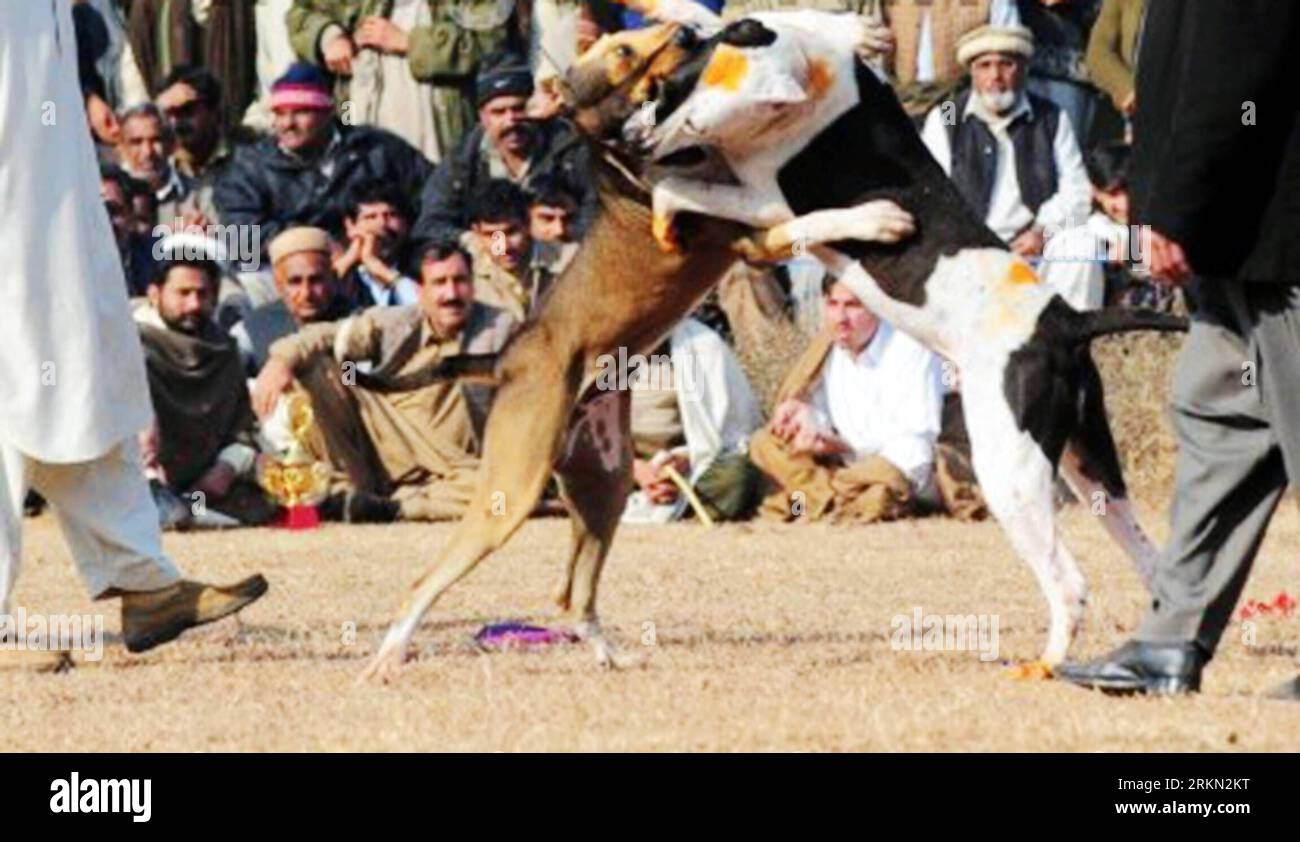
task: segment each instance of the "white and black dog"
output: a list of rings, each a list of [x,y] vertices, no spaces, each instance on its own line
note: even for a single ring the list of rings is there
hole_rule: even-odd
[[[897,244],[843,241],[809,250],[863,300],[865,306],[956,364],[975,470],[990,509],[1038,579],[1050,608],[1050,627],[1038,674],[1061,662],[1083,619],[1087,591],[1085,579],[1060,535],[1052,499],[1057,468],[1082,500],[1104,500],[1103,524],[1149,582],[1156,550],[1135,521],[1104,407],[1101,380],[1089,353],[1090,339],[1130,330],[1183,330],[1186,321],[1172,316],[1129,310],[1075,311],[1055,294],[974,215],[928,151],[892,91],[860,60],[861,32],[855,17],[812,11],[757,13],[724,27],[694,6],[679,18],[681,0],[637,4],[657,19],[691,23],[701,30],[695,57],[654,89],[656,96],[621,127],[622,140],[664,170],[693,147],[706,147],[727,162],[737,183],[715,183],[669,175],[654,187],[655,234],[665,248],[676,248],[672,219],[681,212],[719,216],[764,228],[876,200],[890,200],[914,216],[916,235]]]

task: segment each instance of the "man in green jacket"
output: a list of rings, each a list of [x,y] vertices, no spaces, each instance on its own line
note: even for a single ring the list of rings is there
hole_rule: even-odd
[[[520,24],[513,0],[295,0],[287,19],[292,46],[300,58],[327,69],[336,76],[336,97],[344,123],[377,125],[400,135],[436,164],[450,153],[475,120],[473,86],[480,62],[487,54],[521,45]]]

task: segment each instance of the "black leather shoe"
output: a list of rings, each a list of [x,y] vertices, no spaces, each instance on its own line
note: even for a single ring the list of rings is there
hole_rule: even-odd
[[[1265,694],[1265,698],[1275,700],[1300,701],[1300,677],[1296,677],[1272,689]]]
[[[1199,692],[1202,672],[1206,659],[1201,649],[1195,644],[1157,644],[1138,641],[1131,641],[1105,657],[1085,663],[1064,663],[1054,671],[1058,678],[1085,687],[1119,695],[1137,694],[1178,695]]]

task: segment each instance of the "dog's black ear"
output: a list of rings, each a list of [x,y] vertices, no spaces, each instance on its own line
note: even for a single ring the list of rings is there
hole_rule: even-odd
[[[768,46],[776,40],[777,36],[775,32],[764,26],[761,22],[751,19],[740,19],[727,26],[719,35],[720,42],[737,47],[761,47]]]

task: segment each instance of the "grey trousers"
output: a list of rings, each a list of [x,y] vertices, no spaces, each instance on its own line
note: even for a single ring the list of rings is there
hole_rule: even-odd
[[[1287,487],[1288,475],[1300,478],[1300,286],[1201,280],[1195,297],[1200,304],[1175,372],[1171,412],[1178,445],[1170,536],[1152,583],[1152,604],[1137,634],[1139,640],[1162,643],[1195,642],[1212,656],[1230,619],[1270,521]]]

